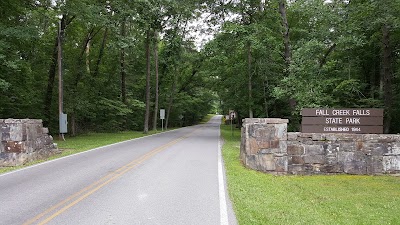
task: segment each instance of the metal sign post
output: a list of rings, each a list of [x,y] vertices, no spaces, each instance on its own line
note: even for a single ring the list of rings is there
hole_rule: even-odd
[[[165,109],[160,109],[160,118],[162,121],[162,132],[163,130],[163,122],[165,118]]]
[[[231,132],[232,138],[234,136],[233,127],[233,121],[235,117],[235,113],[233,112],[231,112],[230,115],[231,128]]]

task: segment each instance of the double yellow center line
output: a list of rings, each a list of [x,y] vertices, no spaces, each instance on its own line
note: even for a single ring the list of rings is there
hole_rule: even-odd
[[[25,225],[29,225],[37,222],[41,225],[46,224],[56,217],[75,205],[94,193],[111,182],[117,179],[134,168],[152,157],[158,153],[179,142],[189,137],[189,136],[198,129],[190,133],[165,144],[154,149],[140,157],[132,161],[113,172],[103,177],[97,181],[84,188],[78,192],[70,196],[64,200],[53,206],[49,208],[35,217],[22,224]]]

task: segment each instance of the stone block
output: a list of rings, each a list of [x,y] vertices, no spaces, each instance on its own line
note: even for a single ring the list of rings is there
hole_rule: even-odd
[[[385,173],[389,173],[400,172],[400,156],[383,156],[382,162],[383,168],[383,172]]]
[[[394,135],[378,134],[366,134],[362,135],[362,141],[377,142],[382,142],[382,141],[386,142],[390,142],[394,141],[393,136]]]
[[[287,135],[287,140],[289,141],[293,141],[297,140],[298,136],[299,136],[299,132],[288,132]]]
[[[345,151],[352,152],[356,151],[356,147],[355,142],[341,141],[339,145],[340,152],[341,151]]]
[[[395,135],[393,134],[391,135],[394,142],[400,142],[400,135],[399,134]]]
[[[289,120],[288,119],[272,118],[266,118],[265,121],[265,123],[270,124],[285,124],[289,123]]]
[[[21,123],[12,123],[14,124],[9,124],[10,128],[10,133],[9,131],[10,136],[10,138],[9,136],[10,141],[23,141],[23,124]]]
[[[388,143],[381,143],[375,142],[369,143],[371,142],[365,142],[367,143],[363,143],[363,148],[360,150],[363,152],[367,155],[379,155],[381,156],[387,153],[388,153]]]
[[[271,125],[263,126],[265,125],[259,124],[251,124],[248,129],[249,137],[260,138],[262,138],[266,140],[272,140],[276,139],[275,136],[275,127]]]
[[[322,146],[326,155],[336,155],[336,154],[339,150],[339,145],[338,143],[326,142],[322,144]]]
[[[338,139],[336,135],[332,134],[326,134],[325,136],[325,140],[330,141],[337,141],[337,139]]]
[[[258,169],[261,171],[267,172],[268,171],[275,171],[276,167],[275,164],[274,155],[272,154],[263,154],[258,156],[258,163],[259,161]]]
[[[24,142],[18,141],[9,141],[5,143],[4,150],[5,153],[21,153],[25,152],[25,146]]]
[[[288,156],[288,161],[289,159],[288,164],[291,165],[300,165],[305,163],[305,162],[302,156]]]
[[[248,140],[248,144],[249,144],[246,149],[246,154],[248,154],[253,155],[258,154],[259,150],[260,150],[258,146],[258,144],[255,138],[250,137]]]
[[[387,154],[396,155],[400,155],[400,140],[399,142],[395,142],[391,143],[388,145],[388,149]]]
[[[325,154],[325,150],[323,146],[324,145],[320,145],[316,143],[314,144],[316,145],[304,145],[305,153],[307,155],[320,155]]]
[[[20,123],[20,120],[16,119],[8,118],[9,119],[5,119],[4,122],[5,123],[7,124]]]
[[[314,163],[316,164],[311,164],[312,168],[312,170],[313,174],[317,174],[321,173],[321,169],[322,165],[318,163]]]
[[[279,144],[280,153],[288,154],[287,153],[287,141],[280,141]]]
[[[287,156],[277,157],[276,158],[276,154],[274,157],[275,163],[276,168],[275,169],[276,172],[287,172],[288,168],[288,158]]]
[[[42,128],[42,133],[44,134],[48,134],[49,133],[49,129],[47,127],[43,127],[45,128]]]
[[[313,133],[312,136],[312,140],[315,141],[320,141],[325,140],[325,135],[323,134],[317,133]]]
[[[257,144],[259,149],[262,149],[275,148],[271,146],[271,141],[270,141],[263,139],[260,140],[259,138],[257,141]]]
[[[339,161],[341,165],[342,163],[343,171],[344,173],[353,174],[366,174],[367,170],[366,159],[366,155],[361,152],[340,152],[339,155]]]
[[[333,154],[326,155],[325,160],[326,160],[326,164],[329,165],[333,165],[338,163],[337,153]]]
[[[313,141],[310,139],[304,139],[300,141],[303,145],[315,145],[315,141]]]
[[[40,148],[36,145],[36,141],[26,141],[25,144],[25,152],[30,153],[35,152],[35,150],[39,150],[42,148]]]
[[[372,156],[374,155],[367,157],[367,166],[366,164],[367,170],[367,174],[373,175],[376,174],[382,174],[383,172],[383,156]]]
[[[44,140],[43,138],[37,138],[34,142],[35,149],[44,149],[45,145]]]
[[[1,128],[0,134],[1,132],[2,136],[1,134],[1,139],[0,141],[11,141],[10,136],[10,127],[6,125],[3,125]]]
[[[53,137],[50,135],[46,135],[42,138],[44,138],[44,144],[47,146],[52,144],[53,142]]]
[[[320,167],[320,171],[324,173],[339,173],[341,170],[339,165],[337,164],[325,164]]]
[[[303,156],[304,163],[309,164],[322,164],[326,163],[326,160],[325,155],[317,155],[311,154],[313,155],[307,155]]]
[[[4,144],[6,142],[0,141],[0,153],[3,153],[5,151]]]
[[[284,124],[276,124],[275,127],[275,137],[280,140],[287,140],[287,125],[286,123]]]
[[[305,173],[305,169],[303,165],[290,165],[289,163],[288,168],[288,172],[289,174],[300,175],[304,175]]]
[[[276,140],[271,140],[269,145],[271,149],[272,148],[280,148],[280,143],[281,141],[274,139]]]
[[[357,140],[363,141],[362,140],[363,136],[360,134],[335,134],[337,138],[337,141],[348,141],[353,142]]]
[[[27,139],[27,124],[23,123],[22,126],[22,141],[26,141]]]
[[[262,149],[257,153],[262,154],[278,154],[282,153],[280,148],[269,148],[267,149]]]
[[[258,170],[258,155],[247,155],[245,159],[245,166],[254,170]]]
[[[312,164],[304,164],[305,175],[306,174],[312,174],[313,172],[313,168]]]
[[[312,138],[313,134],[311,133],[300,133],[299,137],[303,139],[308,139],[312,140]]]
[[[303,155],[304,153],[304,147],[301,145],[288,145],[287,148],[287,154],[290,155]]]

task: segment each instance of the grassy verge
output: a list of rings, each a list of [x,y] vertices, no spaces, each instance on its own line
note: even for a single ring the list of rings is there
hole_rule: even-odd
[[[206,123],[214,116],[216,115],[214,114],[207,114],[200,122],[200,124],[202,124]]]
[[[89,150],[95,148],[110,144],[132,139],[149,135],[157,133],[154,131],[149,131],[148,135],[142,132],[132,131],[127,132],[111,133],[91,133],[74,137],[66,137],[66,141],[62,141],[57,138],[53,141],[58,144],[58,148],[62,150],[62,152],[44,160],[39,160],[28,163],[22,166],[10,167],[6,167],[0,168],[0,174],[32,165],[40,163],[46,161],[70,155]]]
[[[387,176],[363,176],[343,175],[321,176],[273,176],[244,168],[239,161],[240,132],[236,130],[233,138],[229,126],[221,125],[221,133],[224,139],[223,154],[227,173],[228,189],[239,224],[243,225],[268,224],[394,224],[400,224],[400,178]]]

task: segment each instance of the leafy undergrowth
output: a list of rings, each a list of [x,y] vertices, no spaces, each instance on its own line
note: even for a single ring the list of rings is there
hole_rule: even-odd
[[[239,160],[240,142],[240,133],[237,129],[233,137],[229,126],[221,125],[221,133],[224,139],[223,154],[227,173],[228,189],[239,224],[259,225],[273,224],[400,224],[400,178],[388,176],[357,176],[353,175],[305,176],[276,176],[262,173],[244,168]]]
[[[211,118],[215,116],[215,114],[207,114],[200,122],[200,124],[204,124],[208,122]]]
[[[74,137],[65,137],[66,141],[59,140],[58,137],[54,139],[54,142],[57,143],[59,149],[62,150],[61,153],[54,155],[47,159],[43,160],[37,160],[26,164],[22,166],[0,168],[0,174],[32,165],[40,163],[46,161],[70,155],[89,150],[95,148],[123,141],[141,137],[157,133],[157,131],[149,131],[148,135],[142,132],[134,131],[126,131],[128,132],[108,133],[90,133]]]

